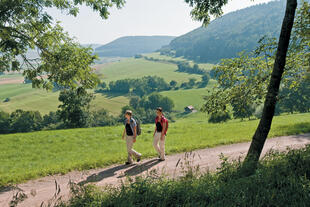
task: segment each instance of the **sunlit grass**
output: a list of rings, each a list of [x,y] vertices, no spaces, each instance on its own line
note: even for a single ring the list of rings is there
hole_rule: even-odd
[[[59,173],[65,173],[71,170],[80,170],[106,166],[116,163],[124,162],[126,158],[126,147],[125,142],[121,139],[122,127],[119,126],[115,127],[103,127],[97,128],[47,131],[28,133],[4,135],[0,135],[0,185],[6,185],[12,183],[17,183],[38,177]],[[174,123],[170,123],[166,144],[166,150],[168,154],[193,150],[196,149],[240,142],[250,141],[253,134],[258,124],[258,120],[246,121],[242,122],[234,120],[224,124],[209,124],[204,114],[197,113],[189,116]],[[275,117],[269,137],[310,132],[310,113],[305,114],[298,114]],[[144,158],[157,155],[152,146],[152,133],[154,129],[154,125],[143,125],[142,135],[137,138],[137,142],[134,147],[138,151],[142,153]]]

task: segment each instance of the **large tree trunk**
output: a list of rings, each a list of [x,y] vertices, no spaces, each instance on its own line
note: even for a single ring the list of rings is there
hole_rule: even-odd
[[[251,162],[251,166],[255,168],[260,156],[265,142],[271,127],[272,121],[274,115],[280,84],[286,61],[286,57],[289,44],[290,40],[291,32],[293,26],[295,13],[297,5],[297,0],[287,0],[285,15],[282,25],[281,32],[278,44],[275,61],[271,77],[269,84],[267,93],[264,105],[262,117],[259,124],[257,129],[252,139],[252,142],[245,160],[244,165],[245,166]]]

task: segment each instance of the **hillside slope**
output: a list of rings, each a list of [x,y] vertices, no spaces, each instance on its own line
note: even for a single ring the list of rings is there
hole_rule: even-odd
[[[213,21],[206,27],[201,27],[177,38],[171,41],[169,47],[161,50],[170,53],[173,51],[177,57],[182,56],[186,57],[186,58],[202,62],[217,62],[221,59],[235,57],[238,52],[245,50],[250,51],[257,45],[257,41],[265,35],[272,37],[277,37],[279,34],[282,20],[284,15],[285,7],[285,0],[281,0],[279,1],[275,1],[250,7],[227,14]]]
[[[101,57],[131,57],[137,54],[154,52],[155,51],[159,49],[163,46],[169,44],[171,40],[175,38],[176,37],[168,36],[125,36],[127,37],[122,37],[115,40],[107,44],[100,47],[96,48],[95,53],[99,55]]]

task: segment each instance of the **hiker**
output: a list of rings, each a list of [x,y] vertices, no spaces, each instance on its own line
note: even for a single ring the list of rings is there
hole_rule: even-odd
[[[155,127],[153,145],[156,151],[158,152],[160,161],[164,161],[165,159],[165,140],[168,127],[168,120],[164,117],[162,108],[160,107],[159,106],[156,110],[156,116],[157,114],[155,121],[156,126]]]
[[[141,154],[133,150],[133,145],[136,141],[137,133],[137,125],[136,121],[132,118],[132,111],[128,110],[125,112],[125,116],[126,120],[124,122],[125,127],[124,129],[122,138],[125,139],[126,137],[126,140],[128,156],[127,162],[124,164],[128,165],[133,163],[132,156],[136,157],[138,163],[141,159]]]

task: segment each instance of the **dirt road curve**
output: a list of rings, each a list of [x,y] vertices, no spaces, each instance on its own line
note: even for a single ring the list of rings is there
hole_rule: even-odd
[[[154,169],[169,175],[170,176],[176,176],[180,174],[181,170],[180,166],[176,167],[177,162],[184,159],[185,153],[167,156],[166,161],[160,162],[156,159],[143,160],[140,164],[128,166],[120,165],[115,165],[107,168],[92,170],[81,172],[74,172],[64,175],[58,175],[46,177],[18,185],[18,188],[23,190],[25,194],[29,197],[18,206],[23,206],[28,207],[39,206],[42,202],[52,198],[55,192],[55,179],[60,186],[61,193],[64,197],[68,197],[69,193],[68,184],[70,179],[71,181],[79,183],[92,183],[101,186],[112,184],[112,185],[119,184],[121,180],[126,178],[126,176],[134,176],[144,174]],[[191,156],[194,165],[199,165],[202,170],[215,170],[220,164],[219,155],[222,153],[232,159],[236,159],[245,155],[249,147],[249,143],[242,143],[238,144],[235,144],[199,150],[194,151]],[[264,148],[264,154],[271,149],[280,150],[286,150],[287,147],[294,148],[300,148],[310,143],[310,134],[303,134],[305,135],[288,136],[269,139],[267,141]],[[0,207],[7,207],[9,202],[17,190],[7,189],[0,193]]]

